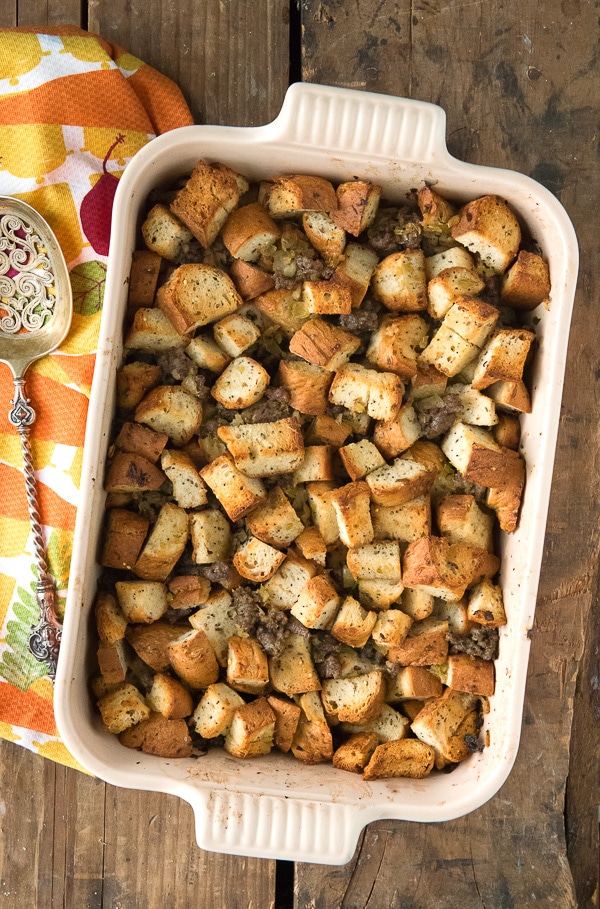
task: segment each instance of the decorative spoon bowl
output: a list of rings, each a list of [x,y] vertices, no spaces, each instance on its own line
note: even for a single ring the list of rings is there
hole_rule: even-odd
[[[32,628],[29,642],[30,650],[36,659],[47,664],[49,677],[55,677],[61,633],[55,610],[55,585],[47,567],[45,547],[37,503],[36,481],[31,452],[29,434],[36,415],[26,395],[24,374],[31,363],[56,349],[68,334],[72,317],[72,295],[69,275],[61,249],[49,225],[32,207],[15,198],[0,196],[0,361],[6,363],[13,372],[15,393],[9,418],[18,431],[21,440],[27,500],[38,572],[36,595],[40,610],[40,622]]]

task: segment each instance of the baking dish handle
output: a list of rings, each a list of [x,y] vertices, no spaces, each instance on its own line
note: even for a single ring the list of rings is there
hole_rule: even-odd
[[[345,864],[353,857],[360,831],[370,819],[357,807],[343,804],[317,803],[313,801],[216,789],[211,791],[195,789],[184,794],[194,809],[197,841],[200,848],[216,852],[257,857],[329,864]]]
[[[337,152],[366,154],[373,158],[400,159],[406,162],[437,162],[450,158],[445,142],[446,116],[443,108],[430,103],[392,96],[308,83],[294,83],[288,88],[280,113],[269,127],[285,138],[285,142],[303,146],[306,150],[324,149],[329,154]]]

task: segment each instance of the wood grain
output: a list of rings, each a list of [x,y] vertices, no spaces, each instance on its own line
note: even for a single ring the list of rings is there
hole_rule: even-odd
[[[66,24],[81,25],[83,20],[82,16],[84,3],[80,0],[3,0],[0,4],[0,27],[18,26],[51,25]]]
[[[112,0],[90,3],[89,29],[100,33],[109,42],[119,44],[171,78],[182,88],[196,122],[235,125],[258,125],[271,121],[279,111],[288,80],[289,56],[289,4],[286,0],[205,0],[201,3],[188,0],[166,3],[161,0]]]

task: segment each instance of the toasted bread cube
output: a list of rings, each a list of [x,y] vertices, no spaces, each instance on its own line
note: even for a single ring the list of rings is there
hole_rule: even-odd
[[[263,477],[283,473],[290,473],[299,467],[304,458],[304,441],[299,423],[294,417],[268,423],[257,423],[249,425],[227,426],[219,427],[217,434],[225,443],[239,470],[251,477]]]
[[[289,403],[292,408],[306,414],[316,415],[325,413],[327,405],[327,393],[333,377],[331,372],[302,360],[281,360],[279,367],[279,377],[281,384],[289,391]]]
[[[181,450],[168,449],[161,455],[161,467],[173,486],[173,496],[180,507],[190,509],[199,507],[207,503],[207,492],[206,487],[189,455]]]
[[[228,559],[231,541],[230,525],[225,516],[218,509],[206,509],[206,510],[189,515],[190,534],[193,548],[193,559],[198,564],[210,564]]]
[[[135,250],[132,254],[132,261],[129,279],[129,285],[127,307],[127,315],[131,318],[139,307],[153,307],[162,259],[155,251],[147,250]]]
[[[163,672],[170,668],[170,661],[167,646],[181,635],[182,629],[167,622],[158,621],[150,624],[132,625],[128,626],[126,637],[128,642],[141,660],[157,672]]]
[[[211,739],[228,733],[236,710],[243,706],[245,702],[241,696],[225,683],[219,682],[209,686],[204,693],[192,716],[192,723],[195,731],[205,739]]]
[[[157,301],[160,309],[183,339],[190,337],[199,328],[217,320],[233,312],[241,306],[243,302],[231,278],[220,269],[198,263],[180,265],[158,292]]]
[[[339,453],[344,467],[352,480],[361,480],[369,473],[385,464],[385,461],[378,449],[373,443],[365,439],[355,443],[351,443],[339,449]]]
[[[454,425],[443,440],[441,447],[450,462],[464,477],[489,488],[503,487],[522,482],[524,474],[524,467],[522,459],[518,453],[511,450],[501,448],[486,430],[459,422]]]
[[[350,550],[347,555],[347,565],[350,572],[355,579],[379,581],[383,580],[395,583],[401,581],[400,553],[398,541],[389,540],[372,542]]]
[[[531,413],[532,409],[531,400],[527,387],[521,379],[515,382],[503,381],[497,382],[486,388],[486,397],[488,396],[501,411],[507,411],[510,413]],[[511,444],[506,445],[506,442],[498,442],[514,449],[518,447],[518,440],[515,446],[514,439],[514,433],[510,435]]]
[[[351,548],[358,547],[371,542],[374,534],[371,520],[370,505],[370,490],[368,484],[363,481],[351,483],[339,488],[332,493],[330,500],[333,506],[337,519],[340,539],[344,545]]]
[[[305,637],[295,634],[290,634],[285,640],[283,649],[279,656],[269,658],[269,672],[272,685],[275,690],[292,697],[294,695],[310,691],[317,691],[321,689],[321,683],[314,667],[309,640]]]
[[[371,225],[377,211],[381,194],[381,187],[373,183],[357,180],[339,184],[336,191],[337,201],[337,210],[333,212],[331,216],[334,222],[341,228],[356,237]]]
[[[297,728],[301,713],[301,709],[295,704],[283,698],[272,695],[266,699],[275,716],[275,721],[274,744],[277,749],[285,753],[289,752]]]
[[[345,230],[337,225],[330,215],[324,212],[311,211],[303,214],[302,219],[302,227],[309,241],[327,265],[334,267],[338,264],[346,246],[346,235]]]
[[[256,342],[260,336],[260,330],[250,318],[238,313],[232,313],[214,324],[213,331],[215,340],[228,356],[234,358],[238,357]]]
[[[130,570],[135,563],[142,547],[150,524],[149,518],[126,509],[114,508],[107,512],[107,522],[100,563],[104,567]]]
[[[380,612],[377,617],[377,621],[372,632],[372,637],[377,647],[387,653],[391,648],[395,648],[401,646],[413,623],[412,619],[399,609],[389,609]]]
[[[123,640],[118,640],[111,644],[101,642],[97,652],[97,660],[100,671],[105,682],[109,685],[116,685],[126,680],[128,666]]]
[[[119,606],[127,621],[133,623],[149,623],[157,621],[167,611],[168,605],[166,585],[157,581],[117,581],[115,587]]]
[[[521,249],[516,260],[503,277],[500,293],[500,301],[501,305],[520,310],[532,310],[547,299],[551,290],[548,264],[539,256]]]
[[[440,320],[444,318],[458,297],[465,295],[478,295],[485,287],[485,283],[476,271],[458,266],[444,270],[429,281],[427,286],[428,302],[428,311],[432,318]]]
[[[500,329],[490,340],[481,353],[474,374],[472,384],[473,388],[480,390],[486,388],[498,381],[516,382],[521,380],[527,355],[535,336],[532,332],[525,329]]]
[[[166,205],[159,203],[151,208],[141,228],[142,236],[147,247],[157,255],[168,260],[173,261],[188,253],[193,239],[193,234],[169,209]]]
[[[185,510],[170,502],[166,502],[162,507],[150,534],[133,568],[134,573],[139,577],[146,579],[164,581],[172,571],[176,563],[182,554],[188,539],[188,515]]]
[[[402,454],[400,460],[410,460],[420,464],[428,468],[433,474],[437,475],[444,467],[447,463],[446,459],[440,448],[435,442],[424,440],[419,440],[411,446],[412,447]]]
[[[134,409],[148,391],[160,381],[162,373],[157,365],[135,361],[121,366],[117,371],[117,406],[126,409]]]
[[[96,627],[100,641],[106,644],[113,644],[124,638],[127,628],[127,620],[118,605],[115,597],[109,592],[99,590],[94,601],[94,608]]]
[[[341,727],[342,731],[353,734],[360,733],[374,733],[380,742],[395,741],[405,737],[408,729],[408,719],[388,704],[384,702],[381,706],[380,711],[375,717],[363,722],[356,723],[348,722],[342,722]]]
[[[348,422],[341,421],[339,422],[327,415],[323,414],[316,417],[307,436],[307,441],[311,444],[329,444],[336,448],[341,447],[353,431]]]
[[[247,181],[223,165],[212,166],[204,161],[199,161],[185,185],[178,193],[171,205],[171,210],[191,231],[205,249],[210,246],[223,226],[230,212],[237,206],[240,196],[248,187]]]
[[[366,480],[371,490],[371,495],[374,502],[381,505],[396,506],[402,505],[428,492],[435,478],[435,473],[430,467],[408,458],[399,458],[394,461],[392,465],[386,465],[379,468],[367,475]]]
[[[339,769],[356,773],[361,773],[375,750],[379,743],[379,737],[374,733],[357,733],[353,735],[334,752],[332,760],[333,766]]]
[[[173,669],[186,685],[193,689],[205,688],[217,681],[219,673],[219,665],[214,652],[204,631],[198,628],[183,634],[168,645],[169,658]]]
[[[352,334],[319,318],[315,318],[305,323],[300,330],[295,332],[290,341],[289,348],[291,353],[295,354],[313,365],[319,366],[330,371],[335,371],[348,361],[360,346],[360,339]]]
[[[495,687],[494,674],[494,665],[492,661],[486,660],[462,653],[448,656],[447,686],[451,689],[483,696],[493,696]]]
[[[258,539],[252,537],[242,544],[233,557],[233,564],[241,576],[254,582],[261,583],[272,577],[285,559],[285,554]]]
[[[274,219],[290,217],[288,216],[307,211],[319,211],[329,213],[337,208],[337,201],[334,188],[330,182],[324,178],[307,175],[287,175],[275,177],[272,182],[266,182],[261,185],[259,192],[259,199]]]
[[[436,508],[436,518],[440,533],[452,542],[465,542],[492,551],[493,547],[493,519],[491,515],[480,508],[473,496],[469,495],[449,495],[441,499]]]
[[[369,288],[371,279],[378,262],[378,254],[370,248],[356,243],[349,243],[346,247],[344,255],[336,268],[331,280],[334,284],[339,284],[349,289],[351,296],[353,309],[359,308]]]
[[[495,404],[491,397],[469,386],[456,383],[450,387],[449,393],[458,394],[461,407],[461,421],[471,425],[490,427],[498,422]]]
[[[472,272],[476,272],[475,265],[472,257],[468,251],[461,246],[455,246],[426,258],[425,263],[426,277],[428,282],[444,271],[448,269],[457,267],[464,268]]]
[[[377,621],[376,613],[364,610],[359,602],[352,597],[346,597],[341,606],[331,629],[331,634],[338,640],[352,647],[361,648],[365,646]]]
[[[229,642],[227,668],[227,682],[234,690],[252,694],[259,694],[263,693],[269,682],[268,660],[266,655],[256,640],[244,637],[230,637]]]
[[[419,366],[416,375],[413,376],[410,383],[410,389],[409,400],[413,402],[419,400],[435,395],[443,396],[447,386],[447,377],[441,372],[433,366],[423,364]]]
[[[257,262],[265,250],[272,246],[281,236],[280,229],[260,203],[255,202],[238,208],[231,212],[221,231],[221,235],[225,246],[234,258],[242,259],[247,262]]]
[[[256,507],[246,520],[246,525],[249,531],[262,542],[278,548],[286,548],[293,542],[304,529],[304,525],[280,487],[275,487],[263,502]]]
[[[390,647],[387,654],[387,659],[403,666],[426,666],[437,665],[445,662],[448,652],[448,642],[446,636],[448,632],[448,623],[432,616],[414,623],[403,641],[400,645]]]
[[[314,561],[317,565],[324,568],[326,563],[327,552],[327,548],[319,529],[315,526],[310,526],[304,528],[300,534],[295,538],[295,544],[302,556],[306,559]]]
[[[328,629],[333,623],[339,609],[341,601],[335,588],[327,575],[317,575],[309,580],[301,592],[297,600],[291,607],[291,614],[301,622],[305,627],[313,629]]]
[[[385,683],[382,672],[374,671],[366,674],[352,678],[325,679],[322,683],[322,699],[325,713],[338,718],[340,722],[362,723],[376,717],[381,711],[385,696]]]
[[[331,731],[326,722],[309,720],[302,710],[292,742],[291,750],[295,758],[308,765],[312,765],[331,761],[333,754],[333,743]]]
[[[250,263],[245,262],[240,259],[235,259],[230,268],[230,275],[241,297],[246,301],[251,301],[273,289],[275,285],[275,280],[273,275]]]
[[[339,539],[339,527],[336,513],[331,499],[335,491],[334,484],[327,482],[316,482],[306,484],[306,489],[313,521],[321,534],[324,541],[328,547]]]
[[[152,686],[147,696],[147,704],[153,712],[158,713],[168,719],[183,719],[191,715],[193,710],[193,703],[189,691],[177,680],[168,675],[158,672],[153,679]]]
[[[135,412],[136,421],[146,424],[156,431],[166,433],[176,446],[184,446],[198,430],[201,424],[203,411],[201,402],[195,397],[185,392],[180,385],[157,386],[147,394],[138,405]]]
[[[239,633],[239,629],[235,619],[235,612],[232,607],[232,597],[226,590],[218,589],[209,596],[205,604],[188,618],[192,627],[202,629],[209,641],[219,664],[223,667],[227,666],[228,652],[228,640]]]
[[[302,287],[302,294],[303,300],[309,313],[321,315],[350,314],[352,307],[352,297],[348,287],[330,280],[323,280],[319,281],[304,281]]]
[[[473,622],[490,627],[499,627],[506,624],[507,620],[503,599],[502,586],[493,584],[489,578],[484,578],[472,588],[469,599],[468,608],[468,618]]]
[[[403,561],[404,569],[403,580],[406,587],[421,589],[445,600],[459,600],[467,587],[484,576],[493,576],[499,567],[499,559],[484,549],[464,542],[452,543],[445,538],[432,536],[418,540],[408,545]]]
[[[240,356],[233,360],[216,380],[211,390],[212,396],[224,407],[228,409],[239,409],[248,407],[257,402],[261,399],[270,381],[270,377],[267,371],[254,359]]]
[[[487,506],[495,511],[497,519],[501,529],[508,533],[514,532],[517,526],[525,481],[525,465],[523,459],[518,457],[515,465],[518,469],[514,477],[500,487],[491,487],[488,491],[486,502]]]
[[[424,227],[434,226],[441,222],[446,223],[455,215],[455,210],[452,204],[446,199],[427,185],[418,190],[417,196],[417,202],[421,215],[421,222]]]
[[[376,612],[380,612],[386,610],[399,601],[403,593],[404,587],[401,581],[376,580],[364,578],[358,578],[359,601],[368,609]]]
[[[494,194],[476,199],[464,206],[459,213],[459,219],[452,229],[452,235],[460,244],[479,256],[482,263],[496,273],[503,273],[517,255],[521,240],[521,231],[517,219],[504,201]]]
[[[383,370],[395,373],[405,382],[417,374],[417,358],[420,352],[428,343],[428,326],[424,319],[417,314],[399,315],[387,315],[383,317],[379,327],[371,336],[366,355],[368,360],[375,366]]]
[[[398,674],[389,678],[387,689],[387,700],[394,703],[410,699],[420,699],[425,700],[432,697],[439,697],[442,693],[442,684],[440,679],[423,666],[407,666],[399,669]]]
[[[463,295],[456,298],[443,320],[443,324],[465,340],[481,348],[488,338],[498,319],[499,313],[496,308],[472,296]]]
[[[112,458],[109,465],[104,485],[106,491],[112,493],[132,493],[159,490],[165,480],[165,475],[152,463],[139,454],[117,451]]]
[[[463,636],[470,634],[473,628],[477,627],[468,616],[468,599],[465,597],[458,601],[438,601],[435,605],[435,615],[437,618],[447,622],[449,631],[451,634]]]
[[[477,697],[469,693],[458,692],[448,688],[439,698],[429,699],[411,724],[411,729],[419,740],[429,745],[447,761],[454,762],[463,760],[471,754],[461,734],[468,715],[476,716]]]
[[[135,313],[131,327],[124,340],[124,346],[127,350],[133,349],[155,354],[182,346],[182,339],[165,314],[158,308],[142,308],[138,309]]]
[[[220,373],[226,368],[229,363],[231,358],[224,351],[213,339],[207,336],[199,335],[191,340],[185,349],[186,355],[199,367],[213,372]]]
[[[100,699],[98,705],[104,724],[108,731],[114,734],[118,734],[140,722],[147,719],[150,715],[150,711],[141,693],[135,686],[128,683],[122,683]]]
[[[230,455],[226,454],[216,459],[201,470],[200,476],[210,489],[223,507],[231,521],[238,521],[265,500],[267,493],[261,481],[247,476],[237,469]]]
[[[421,426],[417,415],[411,403],[405,403],[400,408],[394,419],[388,420],[379,420],[375,425],[373,436],[373,440],[375,444],[385,458],[393,458],[410,448],[421,437]]]
[[[335,374],[329,393],[330,402],[360,413],[366,411],[370,417],[380,420],[391,420],[398,412],[402,401],[403,385],[400,379],[393,373],[380,373],[355,363],[348,363],[339,367]]]
[[[424,253],[421,249],[407,249],[392,254],[383,259],[377,266],[374,272],[372,280],[372,288],[374,296],[388,309],[393,311],[408,312],[427,310],[427,290]]]
[[[305,446],[304,460],[294,473],[294,484],[325,481],[330,481],[334,479],[332,460],[332,447],[328,445],[321,445],[317,446]]]
[[[425,496],[420,496],[403,505],[397,506],[384,506],[373,503],[371,511],[375,539],[391,539],[403,542],[411,542],[421,537],[430,535],[431,529],[431,507],[429,498]]]
[[[253,305],[274,323],[282,328],[286,334],[290,336],[301,330],[309,315],[306,304],[302,298],[300,288],[290,289],[272,289],[254,298]]]
[[[424,351],[420,354],[418,362],[422,366],[432,365],[440,372],[449,377],[457,376],[464,367],[479,355],[480,348],[460,336],[443,322]]]
[[[262,586],[261,591],[267,605],[284,610],[289,610],[297,601],[302,591],[310,579],[316,575],[317,571],[315,563],[289,549],[286,558],[276,573]]]
[[[168,440],[168,436],[163,433],[157,433],[137,423],[125,422],[122,427],[114,443],[116,449],[127,452],[141,455],[152,463],[157,462]]]
[[[363,779],[368,781],[398,777],[406,777],[416,779],[421,779],[429,775],[434,765],[434,752],[433,748],[422,742],[412,739],[403,739],[380,744],[375,750],[363,773]]]
[[[227,752],[238,758],[249,758],[268,754],[273,746],[275,727],[275,715],[265,698],[259,698],[238,708],[235,712],[228,732],[225,739],[224,747]]]
[[[428,617],[433,613],[434,607],[434,598],[432,594],[420,589],[406,588],[402,595],[401,606],[403,611],[415,621],[419,621]]]

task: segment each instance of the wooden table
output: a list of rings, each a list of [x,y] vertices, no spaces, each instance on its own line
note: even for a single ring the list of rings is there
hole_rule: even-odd
[[[533,638],[521,749],[513,773],[501,792],[477,813],[438,827],[391,821],[370,825],[347,867],[329,867],[229,857],[201,852],[195,844],[191,809],[173,797],[119,790],[2,741],[0,745],[0,904],[4,907],[88,909],[171,909],[253,907],[425,909],[598,906],[599,692],[600,621],[597,610],[598,560],[599,396],[597,219],[600,211],[598,5],[590,0],[551,0],[533,5],[511,0],[88,0],[1,0],[0,26],[76,23],[123,46],[174,79],[181,87],[198,122],[243,125],[265,124],[277,114],[288,83],[299,79],[395,94],[440,103],[448,113],[448,148],[463,160],[517,169],[533,176],[557,194],[574,220],[581,247],[581,272],[573,322],[545,552]]]

